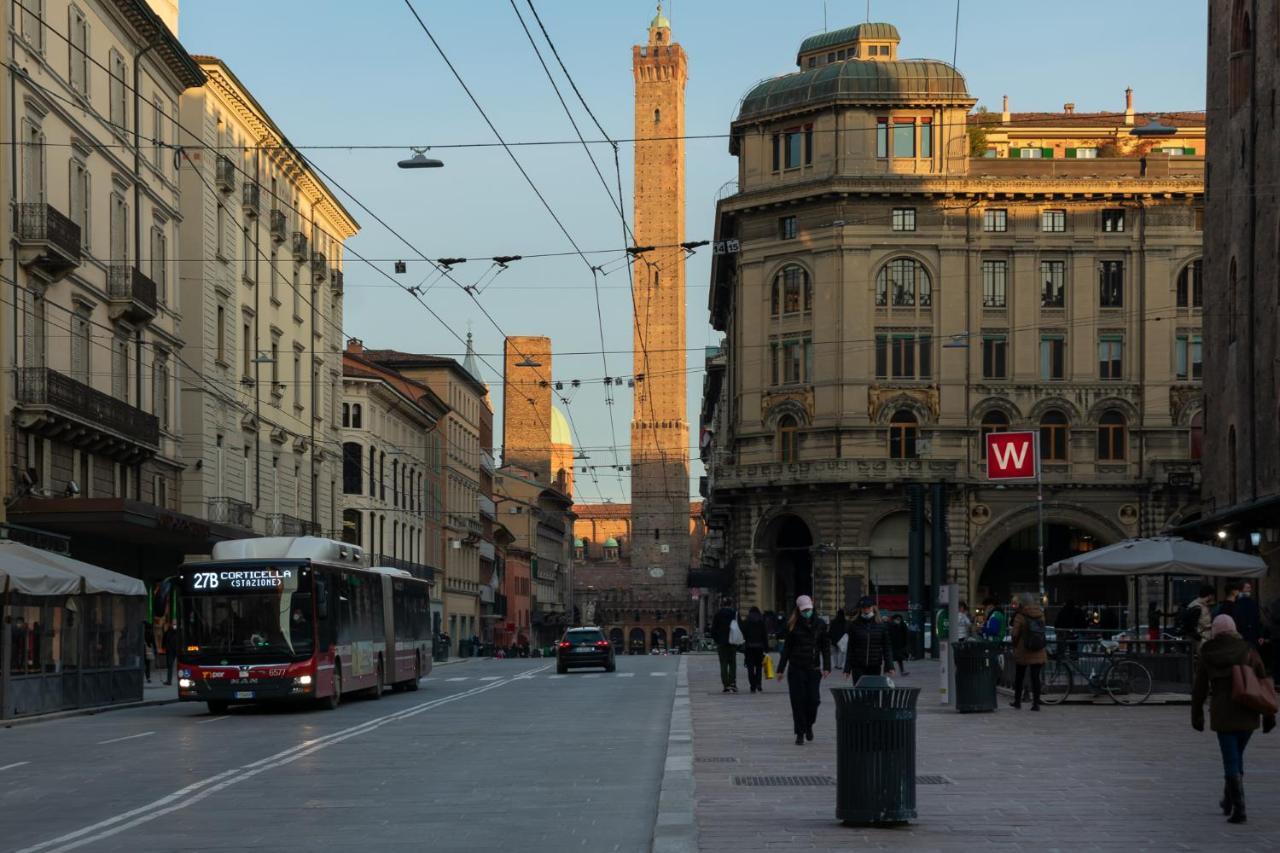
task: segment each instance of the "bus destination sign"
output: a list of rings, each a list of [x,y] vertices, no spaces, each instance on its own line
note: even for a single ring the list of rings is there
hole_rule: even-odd
[[[293,569],[261,568],[263,569],[231,569],[212,571],[195,571],[186,578],[188,589],[193,592],[199,592],[291,589],[296,586]]]

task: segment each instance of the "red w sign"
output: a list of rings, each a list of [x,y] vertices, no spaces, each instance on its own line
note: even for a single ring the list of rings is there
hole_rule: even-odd
[[[1032,479],[1036,478],[1038,465],[1036,441],[1037,435],[1034,431],[991,433],[987,436],[986,443],[987,475],[989,480],[1001,480]]]

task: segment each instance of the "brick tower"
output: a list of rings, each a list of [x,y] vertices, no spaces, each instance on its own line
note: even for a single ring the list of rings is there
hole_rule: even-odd
[[[551,477],[553,430],[551,390],[549,379],[552,370],[551,339],[543,336],[508,336],[504,343],[503,446],[503,465],[514,464],[532,471],[540,482],[549,482]]]
[[[671,27],[660,6],[649,28],[647,45],[633,47],[635,98],[634,228],[636,246],[657,248],[637,254],[633,272],[635,313],[634,332],[634,411],[631,429],[631,511],[632,529],[631,566],[643,569],[663,568],[666,577],[682,582],[690,561],[688,478],[688,427],[686,421],[685,255],[679,244],[685,240],[684,92],[687,79],[687,59],[682,47],[671,42]]]

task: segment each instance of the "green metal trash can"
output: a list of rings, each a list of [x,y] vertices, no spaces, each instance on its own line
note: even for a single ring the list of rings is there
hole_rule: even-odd
[[[997,707],[996,688],[997,684],[999,644],[980,641],[967,641],[953,644],[953,660],[955,671],[956,697],[955,708],[960,713],[981,712],[994,712]]]
[[[901,823],[917,817],[915,781],[916,751],[916,705],[920,689],[894,687],[890,679],[880,676],[863,676],[854,687],[831,687],[836,709],[837,733],[837,818],[846,824],[860,825]]]

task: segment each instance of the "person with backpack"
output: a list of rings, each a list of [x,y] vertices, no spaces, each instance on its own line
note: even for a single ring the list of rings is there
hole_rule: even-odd
[[[1047,660],[1047,642],[1045,614],[1035,596],[1030,593],[1022,593],[1019,597],[1020,604],[1012,624],[1012,638],[1015,667],[1014,697],[1011,707],[1021,709],[1026,675],[1030,669],[1032,698],[1031,711],[1039,711],[1041,704],[1041,671]]]
[[[1253,733],[1260,725],[1264,733],[1270,732],[1276,725],[1275,713],[1263,713],[1236,700],[1234,684],[1236,667],[1247,667],[1260,682],[1267,677],[1265,667],[1255,651],[1239,634],[1232,617],[1223,614],[1216,616],[1211,624],[1211,638],[1204,643],[1197,663],[1191,702],[1192,726],[1197,731],[1204,731],[1204,703],[1209,702],[1210,729],[1216,733],[1222,757],[1224,776],[1224,792],[1219,804],[1230,823],[1239,824],[1247,821],[1243,781],[1244,770],[1243,759],[1245,749]]]
[[[982,635],[984,639],[1002,642],[1006,634],[1006,618],[995,599],[989,596],[984,601],[983,606],[987,613],[986,619],[983,626]]]

